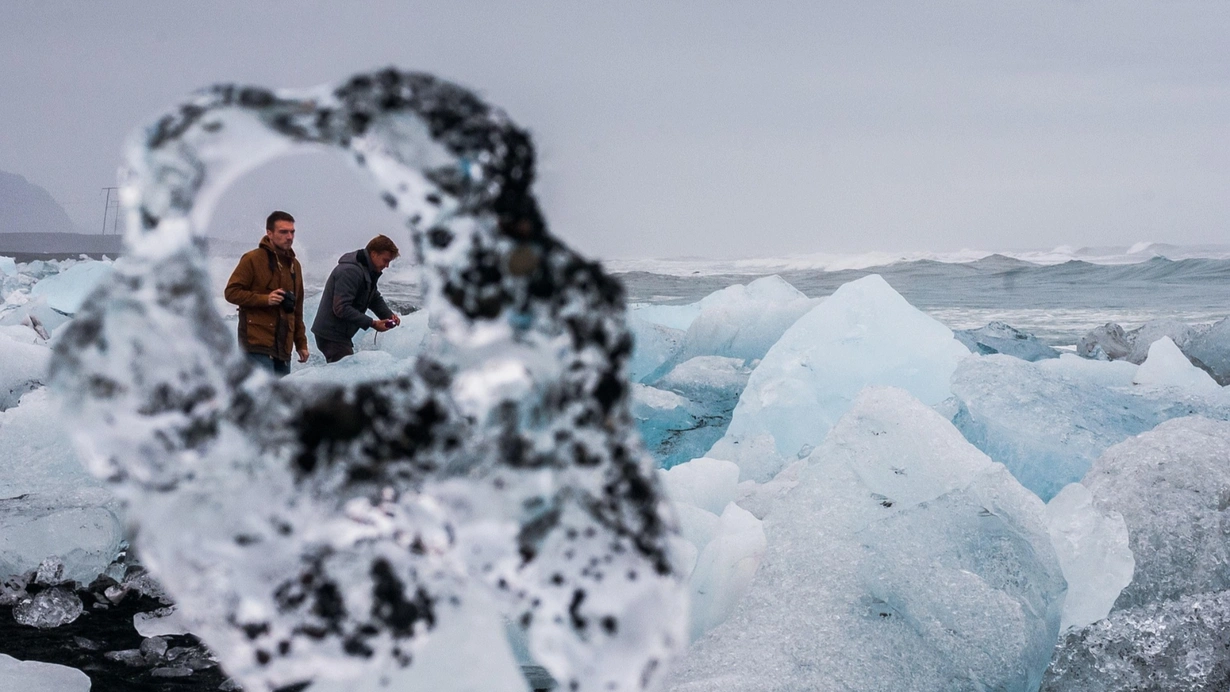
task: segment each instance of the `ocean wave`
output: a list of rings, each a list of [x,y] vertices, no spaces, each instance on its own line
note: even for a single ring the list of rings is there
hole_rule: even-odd
[[[1177,261],[1198,259],[1217,260],[1230,260],[1230,245],[1179,245],[1151,242],[1142,242],[1129,246],[1109,247],[1085,247],[1061,246],[1048,250],[1008,250],[990,251],[966,249],[950,252],[887,252],[879,251],[851,254],[821,253],[802,254],[779,257],[732,259],[678,258],[644,259],[610,259],[603,262],[608,269],[617,273],[642,272],[670,276],[709,275],[756,275],[800,271],[816,271],[831,272],[869,269],[918,262],[931,262],[947,264],[968,264],[1001,258],[1043,266],[1059,265],[1074,261],[1097,265],[1136,265],[1158,258]]]

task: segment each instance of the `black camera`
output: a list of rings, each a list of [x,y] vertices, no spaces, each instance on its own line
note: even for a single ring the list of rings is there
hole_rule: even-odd
[[[287,313],[293,313],[296,305],[296,296],[294,292],[288,291],[284,291],[282,301],[280,305],[283,311]]]

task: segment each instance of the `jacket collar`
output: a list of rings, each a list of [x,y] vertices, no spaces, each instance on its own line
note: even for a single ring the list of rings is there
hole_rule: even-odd
[[[375,269],[365,248],[360,248],[356,254],[356,258],[362,266],[364,266],[373,277],[378,277],[382,275],[382,272]]]
[[[259,245],[259,247],[280,257],[290,260],[295,260],[295,255],[293,249],[285,251],[280,250],[274,246],[267,235],[261,238]]]

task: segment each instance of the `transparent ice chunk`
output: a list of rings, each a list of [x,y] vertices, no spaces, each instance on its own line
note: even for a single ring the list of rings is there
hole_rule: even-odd
[[[59,336],[51,371],[90,469],[126,501],[140,554],[173,598],[186,624],[216,652],[226,672],[250,690],[293,685],[373,687],[389,676],[410,675],[427,639],[449,619],[465,619],[469,589],[482,589],[526,640],[531,655],[567,690],[629,690],[655,684],[686,639],[686,586],[672,555],[678,529],[629,410],[627,368],[631,345],[620,284],[550,235],[532,192],[535,151],[527,133],[469,91],[431,76],[388,69],[328,87],[296,92],[224,84],[197,94],[133,137],[121,183],[128,252]],[[292,377],[275,382],[249,365],[216,309],[203,236],[213,204],[236,177],[289,150],[337,150],[372,178],[383,202],[401,213],[410,231],[399,243],[417,249],[424,307],[438,325],[438,343],[409,362],[372,354],[353,367],[373,373]],[[449,654],[460,663],[493,653],[479,637]]]
[[[1118,692],[1124,690],[1155,690],[1171,692],[1201,692],[1226,689],[1226,682],[1230,677],[1230,660],[1225,653],[1230,646],[1230,591],[1188,595],[1178,599],[1115,611],[1106,619],[1067,634],[1060,643],[1041,689],[1045,692]]]
[[[1068,587],[1061,623],[1061,630],[1085,626],[1107,617],[1119,595],[1132,579],[1135,562],[1129,544],[1128,528],[1118,512],[1096,509],[1090,491],[1079,483],[1072,483],[1062,490],[1046,504],[1046,522]]]
[[[1226,516],[1230,495],[1230,423],[1194,416],[1163,422],[1154,429],[1113,446],[1098,458],[1084,481],[1099,508],[1120,513],[1126,523],[1136,567],[1131,581],[1115,603],[1118,609],[1199,593],[1230,590],[1230,543],[1226,536]]]
[[[14,620],[20,624],[41,629],[51,629],[74,622],[83,613],[83,605],[79,597],[70,589],[57,586],[40,591],[32,597],[24,599],[15,604],[12,611]]]

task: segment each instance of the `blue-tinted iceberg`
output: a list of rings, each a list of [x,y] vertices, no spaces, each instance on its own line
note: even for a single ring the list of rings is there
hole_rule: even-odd
[[[1035,361],[1060,357],[1059,351],[1042,343],[1033,335],[1022,331],[1002,322],[995,321],[981,328],[954,331],[954,336],[972,352],[982,355],[1001,354],[1014,356],[1029,361]]]
[[[1096,458],[1111,445],[1152,428],[1162,420],[1198,413],[1224,419],[1230,417],[1230,407],[1223,397],[1207,398],[1188,393],[1132,387],[1105,386],[1123,376],[1120,372],[1088,373],[1085,369],[1114,370],[1116,365],[1089,361],[1081,368],[1054,360],[1032,363],[1006,356],[996,355],[965,359],[952,377],[952,391],[959,403],[953,421],[969,441],[997,461],[1004,463],[1025,486],[1047,501],[1067,484],[1080,481]]]
[[[633,385],[633,413],[637,418],[642,436],[662,467],[667,468],[703,455],[725,432],[730,422],[733,410],[753,369],[741,359],[713,356],[698,356],[679,364],[649,387]]]
[[[5,334],[0,334],[0,412],[16,405],[23,395],[44,384],[47,379],[47,370],[51,357],[51,352],[47,347],[33,343],[25,343],[9,337]],[[31,336],[37,337],[37,333],[29,329]]]
[[[791,326],[752,373],[735,410],[725,436],[714,445],[708,455],[738,462],[746,479],[766,481],[790,461],[805,455],[824,439],[830,428],[848,409],[855,397],[866,385],[889,385],[903,388],[927,404],[936,404],[950,396],[949,379],[961,358],[972,356],[947,327],[913,307],[877,274],[845,284]]]
[[[702,355],[713,355],[752,360],[762,358],[796,320],[814,306],[816,301],[808,298],[780,277],[775,275],[758,279],[746,285],[734,285],[711,294],[699,302],[700,313],[689,323],[679,357],[680,361]]]
[[[106,261],[82,261],[54,275],[44,279],[35,284],[31,290],[33,296],[45,298],[49,307],[63,314],[72,315],[78,311],[88,295],[101,283],[109,278],[113,270],[113,263]]]
[[[683,305],[667,305],[639,304],[630,307],[630,316],[635,320],[641,320],[683,332],[687,331],[691,324],[700,313],[702,308],[702,302],[697,302]]]
[[[631,392],[631,411],[638,424],[638,429],[646,446],[658,461],[659,467],[668,468],[701,455],[716,436],[703,434],[707,426],[706,418],[700,406],[676,393],[641,384],[633,384]]]
[[[103,572],[118,554],[123,536],[118,503],[100,483],[86,473],[77,460],[56,404],[44,388],[24,395],[20,405],[0,413],[0,469],[0,564],[0,582],[33,574],[46,560],[57,561],[64,567],[60,579],[86,585]]]
[[[643,382],[667,362],[673,360],[682,347],[684,331],[659,324],[640,318],[640,311],[632,311],[629,317],[629,327],[633,335],[634,341],[632,354],[628,367],[628,375],[630,380],[635,383]]]
[[[769,546],[751,587],[730,618],[696,642],[673,677],[669,689],[706,692],[823,689],[882,690],[1035,690],[1047,665],[1058,633],[1065,584],[1045,526],[1042,503],[1003,468],[969,445],[946,419],[902,390],[872,387],[861,394],[812,455],[794,487],[774,505],[763,523]]]
[[[742,359],[717,356],[697,356],[678,365],[653,384],[657,387],[675,392],[701,404],[708,413],[732,409],[746,386],[753,369]]]
[[[1216,323],[1184,344],[1180,344],[1186,354],[1208,371],[1218,383],[1224,386],[1230,385],[1230,317]]]

